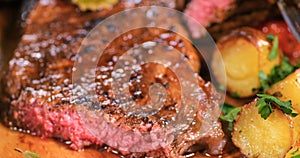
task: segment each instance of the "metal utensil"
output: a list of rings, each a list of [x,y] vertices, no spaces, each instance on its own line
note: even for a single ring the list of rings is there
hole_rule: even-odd
[[[289,3],[284,0],[278,0],[277,4],[279,8],[284,19],[291,31],[298,41],[299,43],[300,41],[300,12],[295,3]],[[295,0],[298,2],[295,2],[299,4],[299,0]]]

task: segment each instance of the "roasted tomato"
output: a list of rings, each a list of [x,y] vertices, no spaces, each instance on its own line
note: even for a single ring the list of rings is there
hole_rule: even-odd
[[[285,55],[287,55],[293,63],[300,62],[300,44],[293,35],[289,29],[287,25],[284,21],[271,21],[262,26],[262,30],[267,36],[267,34],[271,34],[278,35],[279,39],[279,47],[281,48]]]

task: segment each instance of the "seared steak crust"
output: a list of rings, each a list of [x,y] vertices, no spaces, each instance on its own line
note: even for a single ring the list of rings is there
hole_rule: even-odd
[[[272,0],[250,0],[252,1],[244,0],[222,0],[224,1],[216,0],[193,0],[186,6],[185,13],[190,16],[194,18],[202,25],[207,28],[209,32],[213,37],[217,39],[221,36],[236,28],[244,26],[249,26],[256,27],[262,25],[260,24],[270,18],[278,17],[280,14],[277,8],[276,1]],[[198,25],[192,24],[194,22],[188,21],[188,26],[192,33],[191,35],[195,38],[199,38],[202,34],[199,31]]]

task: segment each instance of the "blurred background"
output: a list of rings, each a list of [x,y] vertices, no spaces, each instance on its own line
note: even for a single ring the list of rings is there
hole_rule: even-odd
[[[18,0],[0,0],[0,66],[1,74],[2,74],[4,67],[8,61],[8,60],[12,55],[14,50],[18,43],[23,30],[24,25],[24,21],[29,12],[29,11],[31,7],[32,9],[34,0],[28,0],[24,1]]]
[[[0,0],[0,76],[4,75],[3,74],[3,71],[7,65],[8,60],[12,57],[14,49],[15,49],[20,39],[24,26],[24,21],[29,12],[29,11],[33,6],[33,4],[34,0],[28,0],[24,1],[18,0]],[[2,89],[0,83],[0,95]],[[1,82],[1,77],[0,80]]]

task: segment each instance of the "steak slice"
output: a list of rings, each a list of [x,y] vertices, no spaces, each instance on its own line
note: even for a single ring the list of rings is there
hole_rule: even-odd
[[[172,49],[176,49],[183,53],[191,66],[195,71],[199,71],[199,57],[197,52],[189,42],[179,35],[167,30],[151,28],[145,28],[132,30],[122,35],[109,44],[99,62],[96,80],[91,81],[100,84],[96,89],[97,97],[92,100],[85,98],[79,98],[79,103],[72,102],[72,90],[78,86],[72,80],[73,68],[77,53],[82,41],[87,35],[89,31],[93,28],[105,17],[129,7],[133,7],[145,5],[160,5],[175,8],[175,0],[163,1],[156,0],[134,1],[121,1],[111,10],[104,10],[96,12],[80,12],[76,6],[65,1],[51,0],[38,2],[26,21],[25,33],[15,51],[3,80],[4,91],[9,101],[9,110],[7,114],[9,125],[25,132],[42,137],[53,137],[62,139],[74,149],[79,150],[92,144],[100,145],[111,144],[117,144],[112,147],[119,151],[122,155],[141,157],[149,156],[156,157],[175,157],[195,151],[195,146],[199,149],[206,149],[213,154],[220,154],[224,145],[223,134],[218,118],[220,112],[219,105],[220,97],[211,84],[204,82],[199,76],[198,81],[202,98],[199,103],[196,114],[189,128],[176,138],[168,145],[145,152],[131,152],[133,148],[144,147],[145,143],[143,137],[135,137],[126,133],[119,133],[116,128],[124,129],[125,131],[154,132],[164,127],[166,123],[174,117],[180,105],[180,83],[172,71],[159,65],[150,63],[142,65],[142,69],[132,74],[130,91],[133,96],[133,100],[142,104],[149,100],[148,87],[153,83],[161,83],[166,88],[167,94],[165,105],[158,113],[147,117],[141,117],[126,114],[118,105],[111,90],[111,84],[105,84],[111,77],[111,71],[108,67],[114,65],[114,58],[119,56],[137,44],[142,44],[149,41],[172,45]],[[84,121],[77,108],[77,104],[84,110],[101,110],[101,118],[88,113],[84,117],[88,122]],[[161,17],[164,23],[173,23],[175,29],[183,29],[176,19]],[[101,131],[101,135],[95,135],[92,130]],[[89,76],[83,76],[82,80],[87,80]],[[87,102],[90,105],[82,105]],[[156,139],[152,139],[155,144]]]
[[[192,17],[202,25],[207,28],[209,32],[213,37],[217,39],[223,34],[225,34],[232,30],[242,26],[249,26],[256,27],[260,25],[269,18],[273,18],[280,15],[277,8],[276,1],[272,0],[267,0],[263,1],[259,0],[254,0],[250,1],[244,0],[192,0],[187,6],[184,12],[191,17]],[[187,21],[190,30],[191,30],[193,38],[199,38],[201,35],[200,29],[197,24],[196,26],[193,21]]]

